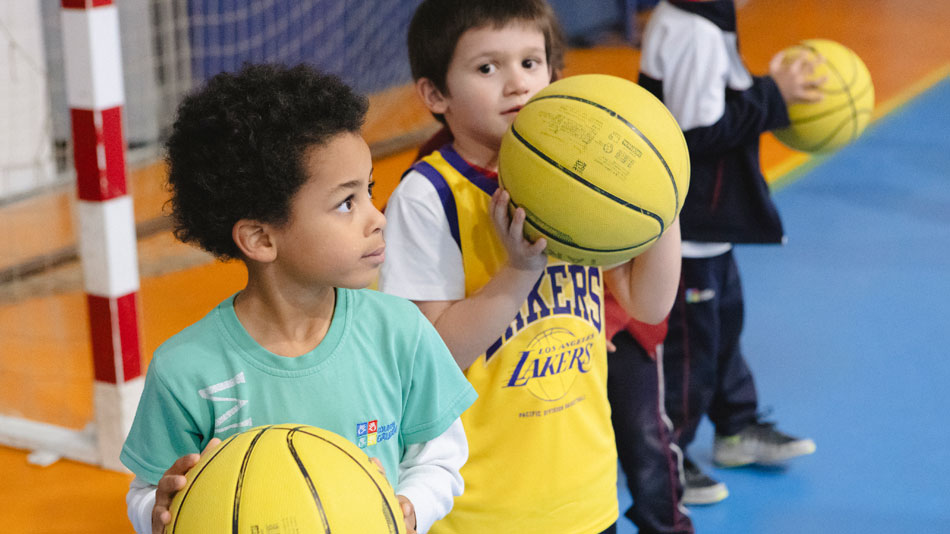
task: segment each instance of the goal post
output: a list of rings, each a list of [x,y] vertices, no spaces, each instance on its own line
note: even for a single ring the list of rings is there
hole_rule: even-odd
[[[137,251],[132,201],[126,186],[125,143],[122,131],[123,84],[117,9],[112,0],[61,0],[61,17],[67,100],[70,108],[73,154],[76,179],[79,255],[82,266],[94,371],[94,423],[83,431],[76,431],[36,422],[7,420],[8,443],[53,457],[60,456],[120,470],[119,453],[132,421],[143,385],[137,303],[139,284]]]

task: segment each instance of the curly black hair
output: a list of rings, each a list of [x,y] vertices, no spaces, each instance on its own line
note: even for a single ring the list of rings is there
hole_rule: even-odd
[[[307,65],[287,66],[272,64],[245,65],[238,73],[222,73],[213,77],[201,88],[183,100],[166,146],[169,169],[168,185],[172,195],[170,201],[175,236],[182,242],[195,243],[220,259],[240,259],[242,255],[232,238],[232,227],[243,218],[280,225],[289,221],[291,200],[308,178],[303,165],[305,152],[310,147],[327,143],[338,134],[360,132],[369,102],[333,75],[322,73]]]

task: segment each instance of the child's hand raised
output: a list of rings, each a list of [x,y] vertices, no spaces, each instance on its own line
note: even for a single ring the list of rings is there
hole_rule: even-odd
[[[222,440],[213,437],[200,455],[192,453],[181,457],[164,473],[157,486],[155,503],[152,512],[152,534],[160,534],[164,532],[164,528],[171,520],[170,508],[172,500],[176,493],[186,485],[187,481],[185,474],[198,463],[201,456],[214,449]]]
[[[508,192],[499,187],[492,196],[492,219],[496,230],[508,254],[508,262],[513,268],[526,271],[542,271],[547,263],[547,257],[543,254],[547,243],[545,238],[540,238],[533,244],[526,239],[523,234],[524,223],[526,215],[523,208],[518,207],[510,218],[508,214],[508,204],[510,197]]]
[[[814,59],[801,54],[790,61],[786,60],[786,52],[780,52],[773,57],[770,63],[770,74],[775,81],[786,103],[791,104],[803,102],[816,102],[822,99],[823,95],[820,91],[820,87],[826,80],[828,76],[814,77],[815,68],[824,60],[822,58]]]

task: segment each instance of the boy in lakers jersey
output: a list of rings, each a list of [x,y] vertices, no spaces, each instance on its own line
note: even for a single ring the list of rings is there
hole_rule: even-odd
[[[548,260],[543,238],[532,244],[523,238],[524,210],[508,215],[508,194],[497,187],[498,152],[502,136],[526,101],[549,83],[551,58],[560,39],[554,14],[545,0],[424,0],[418,8],[409,27],[409,56],[418,92],[429,110],[450,128],[454,140],[413,165],[388,201],[386,237],[389,246],[380,277],[380,290],[412,299],[432,322],[480,397],[462,417],[469,443],[469,459],[462,472],[466,487],[448,516],[432,525],[431,533],[546,533],[594,534],[613,531],[618,513],[616,494],[616,452],[606,392],[606,343],[603,327],[605,286],[610,288],[628,313],[646,322],[660,322],[672,306],[678,276],[679,230],[675,224],[650,251],[611,271]]]

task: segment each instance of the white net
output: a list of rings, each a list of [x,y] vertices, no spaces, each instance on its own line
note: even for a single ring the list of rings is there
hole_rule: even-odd
[[[0,130],[0,199],[16,198],[54,181],[50,127],[50,110],[47,96],[47,81],[42,28],[40,23],[39,0],[21,2],[7,2],[0,5],[0,114],[3,126]]]

